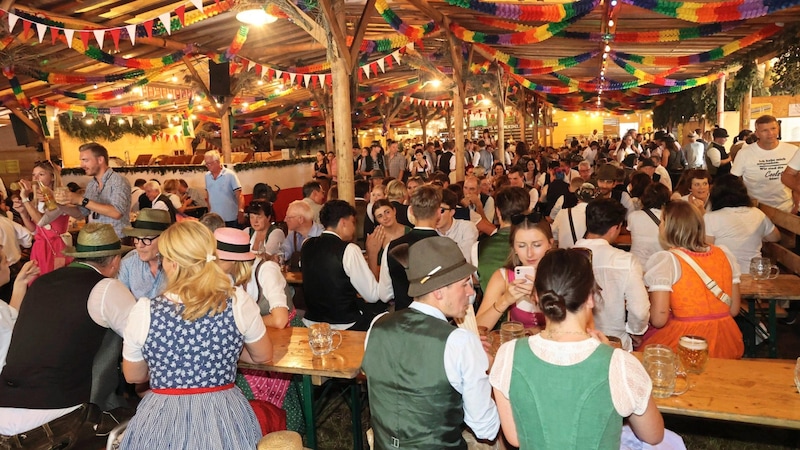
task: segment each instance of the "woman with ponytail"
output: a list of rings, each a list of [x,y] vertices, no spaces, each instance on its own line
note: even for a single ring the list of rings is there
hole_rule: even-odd
[[[123,371],[128,382],[141,383],[149,380],[152,392],[143,398],[124,435],[121,449],[213,448],[218,449],[254,448],[262,435],[254,413],[241,391],[234,386],[237,362],[266,363],[272,359],[272,346],[255,302],[234,288],[229,277],[215,262],[217,258],[216,242],[210,231],[198,222],[187,221],[174,224],[160,235],[158,242],[159,251],[163,257],[163,268],[168,278],[164,294],[152,299],[141,299],[132,310],[126,330],[123,352]]]
[[[498,351],[490,376],[504,434],[509,443],[522,449],[553,449],[576,448],[619,449],[623,440],[639,439],[649,444],[659,444],[664,436],[663,419],[650,395],[652,387],[648,374],[636,358],[623,350],[611,347],[603,334],[591,328],[593,308],[600,299],[600,292],[594,278],[590,256],[584,248],[550,250],[539,262],[534,284],[535,294],[546,318],[546,329],[537,335],[504,343]],[[622,433],[625,416],[631,426],[626,433]]]

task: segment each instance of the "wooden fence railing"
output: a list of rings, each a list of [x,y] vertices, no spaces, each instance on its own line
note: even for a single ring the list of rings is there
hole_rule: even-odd
[[[800,216],[794,215],[764,204],[759,204],[758,206],[780,230],[782,237],[780,242],[772,243],[764,243],[762,248],[764,255],[771,258],[791,272],[800,276],[800,255],[794,253],[793,250],[796,245],[796,236],[800,234]],[[742,268],[743,272],[748,269]]]

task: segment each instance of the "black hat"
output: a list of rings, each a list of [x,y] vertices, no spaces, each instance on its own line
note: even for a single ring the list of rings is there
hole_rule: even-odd
[[[729,137],[729,135],[726,129],[722,128],[715,128],[713,131],[713,137],[714,139],[719,138],[725,138]]]

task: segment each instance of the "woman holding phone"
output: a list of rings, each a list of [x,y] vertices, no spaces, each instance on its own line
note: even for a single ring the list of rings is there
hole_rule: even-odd
[[[505,265],[492,274],[476,318],[477,325],[492,329],[507,312],[509,320],[521,321],[526,328],[545,326],[544,316],[538,306],[531,297],[535,275],[535,268],[541,259],[552,246],[553,238],[549,224],[537,212],[526,215],[516,215],[511,217],[512,227],[509,240],[511,248]]]

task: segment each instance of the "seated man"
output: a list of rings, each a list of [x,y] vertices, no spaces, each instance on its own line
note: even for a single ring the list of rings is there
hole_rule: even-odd
[[[586,208],[586,234],[584,239],[579,239],[574,246],[587,248],[592,251],[592,265],[596,281],[602,290],[602,301],[594,311],[595,327],[608,336],[615,336],[621,339],[623,349],[630,351],[632,347],[631,335],[642,336],[647,329],[650,316],[650,301],[643,279],[643,269],[634,255],[612,246],[619,234],[627,211],[618,201],[608,198],[599,198],[589,202]]]
[[[301,248],[301,267],[303,275],[303,287],[307,309],[303,322],[308,326],[318,322],[329,322],[333,329],[345,329],[366,331],[375,315],[386,310],[386,305],[379,302],[378,284],[358,246],[351,241],[355,238],[356,211],[348,202],[340,200],[333,200],[325,203],[320,212],[320,221],[326,230],[318,237],[309,238]],[[376,247],[374,234],[367,238],[368,253],[375,252],[369,259],[376,258],[380,247],[380,242]]]
[[[158,251],[158,236],[171,225],[171,219],[168,211],[146,208],[141,210],[131,227],[127,227],[123,229],[124,234],[132,239],[135,250],[122,258],[118,278],[132,293],[136,299],[143,297],[150,299],[160,295],[165,285],[167,277],[162,268],[161,257]]]
[[[387,302],[394,299],[395,303],[395,310],[401,310],[407,308],[412,303],[412,298],[407,295],[409,282],[403,265],[391,256],[391,250],[395,247],[402,244],[412,245],[418,241],[432,237],[439,236],[435,228],[441,213],[442,189],[432,184],[418,187],[411,197],[409,210],[411,215],[415,217],[415,227],[407,234],[391,241],[383,255],[380,271],[380,296],[382,300]]]
[[[464,422],[479,439],[494,439],[499,429],[499,418],[487,377],[488,359],[477,335],[465,329],[456,328],[447,322],[447,317],[463,319],[473,293],[471,274],[477,269],[466,261],[455,243],[445,237],[432,237],[408,247],[407,243],[392,250],[394,257],[404,262],[410,286],[407,294],[416,300],[408,308],[377,318],[367,337],[362,367],[367,375],[372,424],[376,448],[443,449],[466,449],[467,445],[462,436]]]
[[[157,181],[149,181],[144,186],[145,196],[151,201],[153,209],[168,211],[172,223],[176,222],[177,213],[178,213],[177,207],[168,196],[162,193],[161,187]]]
[[[442,190],[441,215],[437,223],[436,228],[440,235],[450,238],[458,245],[468,263],[471,258],[471,251],[473,246],[477,242],[478,234],[478,230],[474,224],[469,220],[457,219],[454,217],[456,209],[458,205],[458,198],[456,193],[449,189]]]
[[[300,269],[300,251],[304,242],[311,237],[316,237],[321,235],[324,229],[320,224],[314,221],[314,213],[310,206],[305,202],[301,200],[296,200],[289,204],[285,217],[288,233],[281,247],[284,256],[284,260],[289,266],[290,270],[296,271]]]
[[[122,245],[110,224],[89,223],[80,231],[75,247],[68,247],[63,253],[76,259],[71,265],[46,274],[36,279],[26,293],[13,333],[5,367],[0,374],[0,448],[86,448],[96,436],[94,426],[100,418],[90,402],[97,403],[91,397],[100,384],[117,385],[119,373],[114,371],[104,380],[93,376],[93,361],[101,350],[108,328],[121,336],[126,325],[129,312],[135,301],[128,289],[114,278],[119,268],[121,255],[131,248]],[[115,367],[121,353],[117,349]]]

